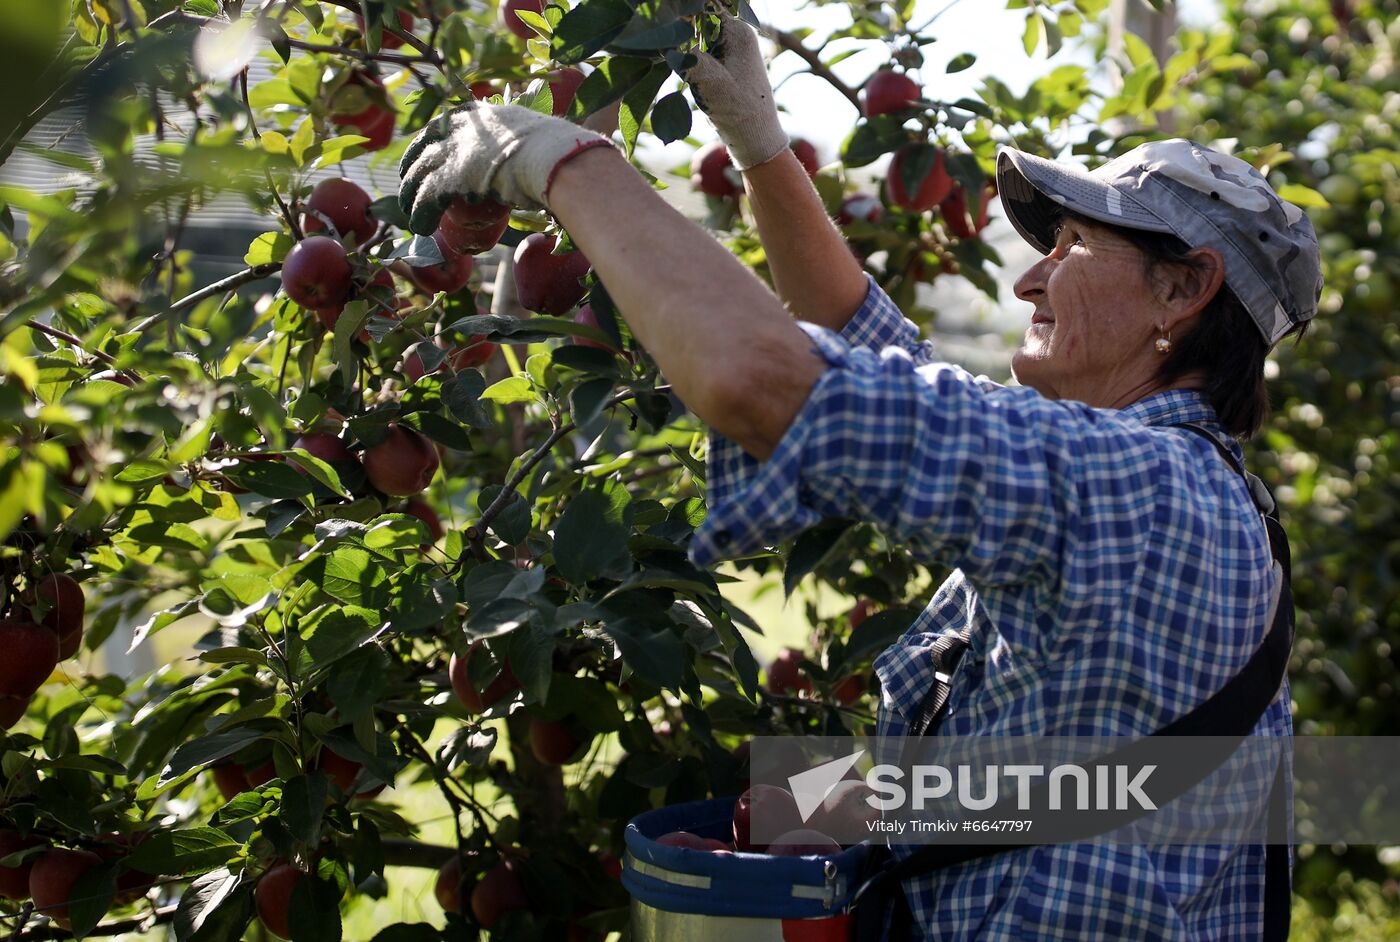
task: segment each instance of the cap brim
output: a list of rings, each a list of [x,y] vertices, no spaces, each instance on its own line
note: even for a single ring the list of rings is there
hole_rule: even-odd
[[[1164,233],[1174,232],[1171,227],[1128,194],[1075,167],[1008,148],[999,152],[996,172],[999,197],[1004,211],[1014,227],[1028,243],[1043,253],[1052,252],[1056,240],[1055,229],[1059,219],[1068,211],[1111,225]]]

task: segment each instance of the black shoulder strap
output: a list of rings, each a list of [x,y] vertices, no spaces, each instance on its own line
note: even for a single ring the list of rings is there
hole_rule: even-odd
[[[1277,504],[1261,480],[1247,472],[1235,456],[1212,432],[1196,424],[1178,426],[1208,439],[1237,473],[1244,477],[1253,500],[1265,522],[1272,554],[1283,576],[1269,632],[1244,667],[1211,697],[1152,736],[1212,736],[1218,744],[1247,737],[1281,688],[1292,644],[1294,614],[1290,583],[1291,561],[1287,538],[1277,519]],[[980,858],[1036,845],[971,845],[937,844],[924,846],[896,862],[887,863],[858,889],[852,904],[867,898],[876,905],[857,909],[858,938],[865,938],[890,904],[889,895],[894,892],[895,921],[908,918],[908,909],[898,885],[902,880]],[[1287,839],[1276,826],[1280,816],[1275,809],[1283,795],[1282,762],[1269,797],[1271,834],[1281,835],[1267,846],[1265,942],[1287,939],[1291,914]],[[912,735],[933,734],[942,718],[949,694],[948,684],[938,680],[916,718]],[[966,633],[947,636],[946,650],[934,652],[952,671],[970,639]],[[1195,777],[1183,777],[1164,792],[1160,805],[1172,800],[1204,780],[1209,773]],[[1123,826],[1148,812],[1113,817],[1112,822],[1084,834],[1085,841]],[[1100,759],[1108,763],[1126,760],[1133,744]],[[1015,816],[995,807],[982,815],[990,818]],[[1234,749],[1233,744],[1219,753],[1223,762]]]

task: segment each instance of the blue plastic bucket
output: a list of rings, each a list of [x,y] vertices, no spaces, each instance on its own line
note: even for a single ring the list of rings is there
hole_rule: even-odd
[[[850,918],[843,912],[863,870],[870,847],[861,844],[831,856],[777,857],[746,853],[718,854],[656,844],[656,838],[674,831],[688,831],[699,836],[729,841],[732,836],[733,797],[670,806],[636,816],[625,829],[626,852],[622,880],[632,898],[631,917],[635,942],[847,942]]]

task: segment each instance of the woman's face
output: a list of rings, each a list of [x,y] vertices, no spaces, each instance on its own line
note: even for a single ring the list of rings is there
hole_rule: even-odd
[[[1143,252],[1109,228],[1071,218],[1062,225],[1054,250],[1025,272],[1014,286],[1017,297],[1034,304],[1033,318],[1011,365],[1017,380],[1050,398],[1079,400],[1098,407],[1121,407],[1141,397],[1155,374],[1161,357],[1153,345],[1160,335],[1159,326],[1170,321],[1145,270]]]

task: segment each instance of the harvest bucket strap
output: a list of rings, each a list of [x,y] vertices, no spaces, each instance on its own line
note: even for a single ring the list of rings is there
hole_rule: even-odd
[[[1211,697],[1186,714],[1151,735],[1215,737],[1217,742],[1234,741],[1220,756],[1221,763],[1253,729],[1282,686],[1293,639],[1294,611],[1290,585],[1291,561],[1286,535],[1278,521],[1276,503],[1264,483],[1246,470],[1215,435],[1199,425],[1178,426],[1210,440],[1234,470],[1245,478],[1252,498],[1266,524],[1272,555],[1282,577],[1269,631],[1246,665]],[[855,915],[852,937],[857,942],[895,941],[911,937],[912,919],[901,883],[906,879],[991,855],[1030,847],[1036,844],[958,845],[927,845],[896,861],[887,847],[872,857],[872,867],[850,901]],[[1280,760],[1268,800],[1270,841],[1266,854],[1265,921],[1263,940],[1270,942],[1287,939],[1291,914],[1284,795],[1284,763]],[[917,718],[921,721],[929,715],[923,734],[934,735],[947,703],[949,684],[938,681]],[[1208,777],[1218,763],[1203,775],[1177,777],[1162,793],[1161,805],[1175,799]],[[1149,812],[1110,813],[1108,825],[1091,828],[1082,837],[1086,840],[1129,824]],[[1139,740],[1098,760],[1110,763],[1129,761],[1147,740]],[[1005,809],[995,806],[978,817],[1015,817]],[[966,647],[966,639],[951,635],[958,657]]]

